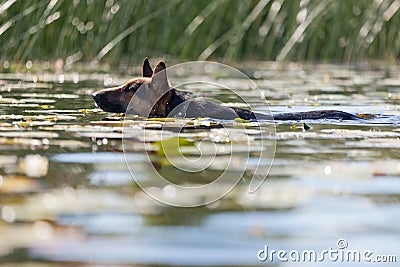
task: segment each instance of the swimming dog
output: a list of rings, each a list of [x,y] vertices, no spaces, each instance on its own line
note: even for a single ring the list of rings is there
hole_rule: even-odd
[[[112,88],[100,90],[92,95],[96,105],[106,112],[120,113],[129,112],[129,114],[134,114],[147,117],[185,117],[189,118],[206,117],[217,119],[230,120],[237,118],[248,120],[271,120],[286,121],[291,120],[295,121],[304,120],[330,119],[343,120],[352,120],[361,119],[358,116],[345,112],[337,110],[318,110],[302,112],[284,113],[279,113],[272,116],[254,112],[250,110],[240,108],[223,106],[203,99],[197,99],[191,100],[192,93],[176,89],[170,86],[167,76],[165,63],[161,61],[157,65],[153,70],[150,65],[148,58],[145,58],[142,68],[142,77],[130,80],[120,86]]]

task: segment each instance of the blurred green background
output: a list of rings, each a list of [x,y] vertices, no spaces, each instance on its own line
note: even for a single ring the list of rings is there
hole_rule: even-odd
[[[192,0],[153,1],[105,0],[50,0],[30,1],[2,0],[0,6],[0,59],[15,62],[31,60],[52,60],[60,58],[69,63],[77,62],[138,63],[146,56],[153,57],[166,57],[184,60],[199,60],[216,59],[227,62],[236,62],[242,60],[302,60],[343,62],[358,61],[367,59],[392,61],[399,57],[400,35],[398,28],[400,21],[400,2],[396,0],[362,0],[358,1],[338,0],[268,0],[246,1],[226,0],[214,1]]]

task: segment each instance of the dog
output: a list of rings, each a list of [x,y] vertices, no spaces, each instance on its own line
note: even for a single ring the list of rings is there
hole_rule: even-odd
[[[112,88],[100,90],[92,95],[95,102],[98,107],[107,112],[118,113],[128,113],[151,118],[156,117],[164,118],[167,117],[182,117],[191,118],[206,117],[225,120],[232,120],[238,118],[250,121],[268,120],[287,121],[315,120],[324,119],[347,120],[356,120],[361,118],[355,115],[345,112],[337,110],[318,110],[302,112],[284,113],[269,115],[254,112],[250,110],[240,108],[223,106],[208,100],[197,98],[191,101],[192,93],[176,89],[170,86],[167,76],[165,63],[161,61],[157,65],[153,70],[150,65],[148,58],[145,57],[142,68],[142,77],[130,80],[120,86]]]

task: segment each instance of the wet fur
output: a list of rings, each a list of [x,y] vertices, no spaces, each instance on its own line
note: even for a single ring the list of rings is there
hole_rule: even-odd
[[[137,102],[133,107],[135,114],[146,116],[148,114],[141,114],[141,106],[146,107],[150,110],[149,117],[164,117],[184,114],[184,117],[199,117],[199,113],[203,117],[231,120],[239,117],[246,120],[276,120],[280,121],[291,120],[295,121],[306,120],[331,119],[344,120],[355,120],[361,118],[349,113],[337,110],[320,110],[303,112],[285,113],[274,114],[273,118],[269,115],[253,112],[245,109],[222,106],[205,100],[200,99],[190,100],[192,93],[170,88],[166,74],[166,67],[164,62],[160,62],[153,71],[147,58],[143,62],[142,73],[143,77],[139,78],[133,79],[120,86],[108,89],[100,90],[92,95],[98,107],[108,112],[121,113],[126,112],[128,107],[131,108],[129,104],[133,96],[141,86],[145,87],[139,91],[135,98]],[[158,98],[161,92],[162,97]]]

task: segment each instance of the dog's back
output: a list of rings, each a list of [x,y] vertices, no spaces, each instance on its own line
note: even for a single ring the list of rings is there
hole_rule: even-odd
[[[93,94],[93,98],[98,106],[105,111],[110,112],[120,113],[129,111],[130,114],[135,114],[147,117],[165,117],[169,116],[197,118],[198,117],[208,117],[218,119],[231,120],[237,118],[241,118],[247,120],[275,120],[284,121],[291,120],[295,121],[306,120],[329,119],[346,120],[354,120],[362,118],[346,112],[335,110],[320,110],[314,111],[274,114],[273,117],[265,114],[257,113],[244,109],[227,107],[202,99],[198,99],[190,100],[191,93],[175,89],[170,86],[168,80],[166,73],[166,67],[164,62],[159,62],[153,71],[147,58],[145,58],[142,68],[142,78],[133,79],[120,86],[113,88],[101,90]]]

